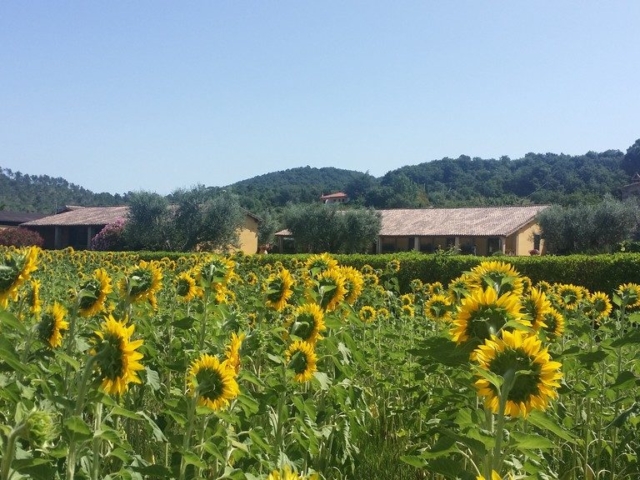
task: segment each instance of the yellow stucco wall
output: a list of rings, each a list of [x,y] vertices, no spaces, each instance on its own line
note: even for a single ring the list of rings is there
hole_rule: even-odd
[[[534,235],[540,233],[540,228],[538,224],[533,222],[519,230],[515,236],[515,241],[513,247],[513,253],[516,255],[529,255],[529,251],[534,248]],[[544,251],[543,239],[540,242],[540,252]]]
[[[258,221],[254,218],[248,215],[246,215],[243,225],[240,230],[239,235],[239,240],[240,250],[247,254],[252,254],[257,253],[258,247]]]

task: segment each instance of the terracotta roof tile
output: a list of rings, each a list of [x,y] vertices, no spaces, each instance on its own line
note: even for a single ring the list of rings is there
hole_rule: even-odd
[[[25,226],[74,226],[105,225],[113,223],[119,219],[126,219],[128,212],[128,206],[118,206],[116,207],[90,207],[78,208],[54,215],[49,216],[36,220],[24,223]]]

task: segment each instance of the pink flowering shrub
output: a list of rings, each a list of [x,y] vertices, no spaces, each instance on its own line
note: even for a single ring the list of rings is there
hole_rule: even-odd
[[[108,251],[118,251],[124,249],[124,239],[123,235],[125,220],[123,219],[119,219],[113,223],[107,225],[97,234],[91,239],[91,250]]]
[[[40,234],[26,228],[16,227],[18,228],[10,228],[0,229],[0,245],[5,246],[13,246],[18,247],[35,246],[42,247],[44,243],[44,240]]]

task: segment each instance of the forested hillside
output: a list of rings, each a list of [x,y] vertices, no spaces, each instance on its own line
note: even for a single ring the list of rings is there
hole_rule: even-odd
[[[542,154],[529,153],[520,159],[485,159],[462,156],[456,159],[446,158],[400,168],[389,172],[379,179],[362,172],[328,167],[324,168],[301,167],[258,176],[223,187],[209,187],[211,194],[223,190],[237,195],[243,207],[259,215],[274,209],[279,210],[288,204],[300,204],[317,202],[322,194],[343,191],[349,194],[353,204],[381,208],[450,207],[461,206],[504,205],[528,203],[541,204],[577,205],[596,202],[608,194],[619,198],[621,187],[631,182],[633,174],[640,171],[640,139],[624,153],[618,150],[609,150],[600,153],[592,152],[577,156],[550,153]],[[97,194],[59,178],[24,174],[0,167],[0,206],[10,210],[48,213],[65,204],[92,205],[113,205],[125,203],[128,195]],[[179,193],[167,196],[169,201],[174,201]]]
[[[88,206],[107,206],[124,204],[126,200],[125,196],[102,193],[97,194],[69,182],[62,178],[53,178],[47,175],[31,175],[13,171],[7,168],[0,167],[0,208],[13,211],[48,213],[54,213],[56,209],[66,204]]]

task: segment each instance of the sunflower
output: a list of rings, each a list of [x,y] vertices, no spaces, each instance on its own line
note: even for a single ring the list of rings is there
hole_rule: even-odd
[[[112,291],[111,280],[107,272],[104,268],[100,268],[94,271],[92,278],[82,284],[78,294],[78,302],[79,312],[82,317],[89,317],[94,315],[103,310],[106,297]]]
[[[403,305],[401,309],[402,314],[408,317],[413,318],[415,314],[415,310],[413,306],[411,305]]]
[[[426,293],[430,296],[436,295],[440,295],[444,294],[445,291],[442,283],[438,281],[426,284]]]
[[[378,309],[376,313],[377,313],[377,318],[380,320],[384,321],[389,319],[390,317],[390,313],[387,308],[383,308],[385,307]]]
[[[60,347],[62,344],[62,334],[68,330],[69,326],[68,322],[64,319],[67,313],[64,307],[56,301],[53,306],[48,308],[38,325],[38,333],[41,340],[46,343],[52,348]]]
[[[239,394],[239,388],[235,378],[235,368],[229,365],[228,361],[219,362],[217,357],[207,354],[202,354],[199,359],[195,360],[191,365],[188,373],[189,391],[198,398],[198,404],[206,406],[214,410],[219,410],[226,407],[230,401],[236,398]]]
[[[225,351],[225,356],[228,366],[233,369],[234,374],[238,374],[240,367],[240,351],[243,341],[247,336],[243,333],[237,335],[234,331],[231,336],[230,342]]]
[[[373,286],[377,286],[379,283],[379,279],[377,275],[373,274],[364,274],[363,277],[365,285],[369,287]]]
[[[312,344],[302,341],[294,341],[285,352],[286,365],[293,370],[295,382],[303,383],[312,379],[314,374],[317,370],[317,358]]]
[[[459,344],[469,341],[480,343],[488,339],[493,335],[497,335],[509,321],[514,321],[526,326],[531,326],[530,322],[526,320],[521,312],[521,305],[518,296],[510,292],[499,296],[495,289],[487,288],[486,290],[476,289],[466,298],[462,300],[461,305],[457,307],[457,316],[454,321],[451,333],[454,341]]]
[[[560,307],[569,310],[576,310],[580,302],[584,296],[584,290],[580,287],[569,284],[561,284],[556,286],[556,292]]]
[[[423,282],[419,279],[412,279],[410,283],[410,288],[413,293],[417,293],[421,291],[424,287],[424,286]]]
[[[602,292],[595,292],[588,297],[589,302],[593,311],[594,316],[596,320],[600,320],[606,317],[611,313],[612,309],[612,305],[608,295]]]
[[[491,478],[490,480],[502,480],[502,478],[499,473],[492,469]],[[482,475],[478,475],[476,480],[486,480],[484,476]]]
[[[37,260],[39,249],[36,247],[31,247],[27,249],[17,250],[17,254],[11,251],[5,253],[4,258],[0,260],[0,307],[6,308],[8,303],[9,298],[15,299],[18,290],[23,283],[29,279],[31,273],[37,269]]]
[[[363,275],[375,274],[375,271],[371,265],[367,264],[366,264],[362,266],[360,270]]]
[[[386,266],[388,270],[394,273],[398,273],[400,270],[401,265],[399,260],[395,259],[394,259],[390,261],[389,261]]]
[[[305,264],[306,269],[309,271],[312,277],[317,277],[326,271],[334,269],[338,266],[338,262],[327,253],[322,253],[324,254],[311,255],[307,260]]]
[[[535,288],[536,288],[541,292],[547,294],[553,291],[553,287],[552,286],[549,282],[543,280],[536,283]]]
[[[494,289],[500,294],[511,292],[517,295],[522,295],[524,288],[524,282],[519,274],[512,265],[504,262],[494,261],[482,262],[482,263],[471,270],[469,277],[470,286],[473,288],[480,288],[484,289],[489,287]]]
[[[352,267],[338,267],[344,279],[344,283],[346,291],[345,300],[349,305],[353,305],[362,292],[364,284],[364,277],[359,271]]]
[[[500,377],[515,375],[512,386],[507,395],[505,414],[514,417],[521,416],[525,417],[533,410],[545,410],[550,400],[556,398],[562,376],[560,363],[551,360],[546,348],[542,348],[541,341],[537,336],[518,330],[512,332],[504,331],[501,338],[494,336],[476,349],[475,359],[481,369],[487,370]],[[481,377],[474,384],[480,396],[484,397],[486,407],[490,408],[494,413],[499,413],[500,391],[485,378]]]
[[[469,295],[471,289],[468,281],[469,277],[468,274],[463,274],[450,282],[448,286],[448,294],[452,302],[453,303],[457,303]]]
[[[344,279],[339,270],[335,269],[331,269],[320,274],[318,281],[321,298],[320,306],[326,311],[333,311],[344,299],[346,291],[344,284]]]
[[[522,303],[523,311],[530,317],[533,329],[538,330],[542,327],[544,327],[544,318],[545,314],[551,311],[552,307],[551,303],[547,298],[545,294],[536,288],[530,290],[529,294],[522,299]]]
[[[376,311],[373,307],[369,306],[363,306],[360,310],[358,314],[360,320],[365,323],[371,323],[375,320],[376,316]]]
[[[256,274],[252,271],[246,275],[245,279],[245,283],[252,286],[256,285],[258,282],[258,278]]]
[[[326,328],[324,321],[324,314],[320,307],[313,303],[308,303],[300,306],[294,311],[292,320],[289,329],[289,333],[314,346],[318,340],[322,338],[321,334]]]
[[[134,325],[126,326],[126,319],[120,323],[110,314],[103,323],[100,330],[95,332],[95,346],[91,353],[95,356],[100,377],[102,381],[101,387],[107,394],[120,395],[124,394],[129,388],[129,383],[142,383],[137,373],[145,368],[138,362],[143,358],[142,354],[136,351],[143,344],[143,340],[130,341],[135,329]]]
[[[234,273],[235,263],[230,259],[217,255],[208,255],[205,260],[204,263],[200,265],[197,271],[196,279],[206,288],[211,288],[212,285],[220,283],[226,284]]]
[[[451,319],[451,315],[452,305],[450,299],[444,295],[440,294],[437,294],[432,296],[425,304],[424,309],[426,317],[434,321],[447,321]]]
[[[161,289],[162,273],[155,262],[147,262],[143,260],[136,266],[129,270],[125,277],[120,281],[119,286],[121,294],[131,302],[135,303],[140,301],[147,300],[155,307],[155,294]]]
[[[291,288],[294,283],[293,278],[288,270],[283,268],[278,272],[271,275],[267,278],[265,286],[267,298],[266,305],[278,311],[282,311],[282,310],[293,293]]]
[[[634,309],[640,307],[640,285],[633,283],[627,283],[619,286],[616,293],[620,298],[625,308],[630,309]]]
[[[39,315],[42,309],[42,303],[40,297],[40,291],[41,283],[35,279],[30,281],[28,289],[25,296],[25,300],[28,306],[31,313],[36,316]]]
[[[400,297],[400,300],[403,306],[410,306],[414,304],[414,295],[412,294],[405,294]]]
[[[267,478],[267,480],[314,480],[318,478],[315,474],[311,476],[306,476],[298,474],[289,467],[285,466],[283,470],[275,470],[271,472]]]
[[[549,340],[554,340],[560,337],[564,332],[564,317],[556,309],[552,307],[549,312],[546,312],[543,316],[543,328],[546,333]]]
[[[176,290],[176,293],[179,299],[184,302],[188,302],[203,294],[202,288],[197,286],[195,279],[190,272],[181,272],[176,278],[174,282]]]

